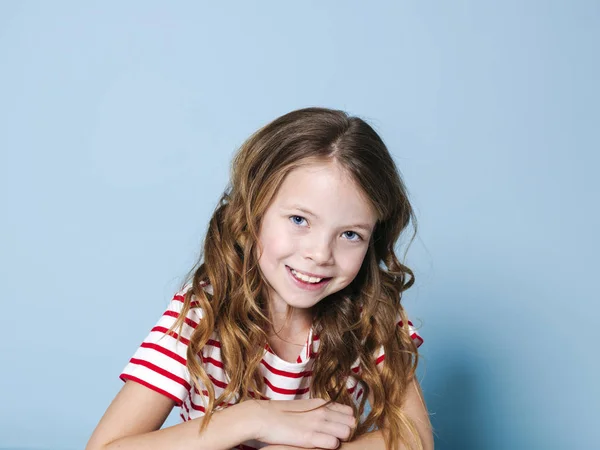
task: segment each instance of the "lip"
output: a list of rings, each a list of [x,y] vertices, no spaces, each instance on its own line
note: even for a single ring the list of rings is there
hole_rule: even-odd
[[[330,277],[317,277],[320,278],[327,278],[318,283],[308,283],[298,279],[291,273],[291,269],[289,266],[285,266],[288,273],[291,281],[293,282],[295,286],[307,291],[318,291],[324,289],[329,283],[333,279]]]
[[[303,274],[304,275],[316,278],[332,278],[324,275],[323,275],[311,273],[296,269],[286,265],[286,266],[288,269],[292,269]]]

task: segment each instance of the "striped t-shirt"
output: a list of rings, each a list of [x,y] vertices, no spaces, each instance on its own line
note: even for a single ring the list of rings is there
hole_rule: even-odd
[[[165,312],[130,360],[120,376],[123,381],[132,380],[172,399],[180,408],[180,416],[184,422],[204,415],[207,393],[205,389],[197,390],[186,367],[186,357],[187,345],[194,329],[202,318],[202,309],[192,306],[186,316],[179,341],[177,333],[166,334],[182,311],[185,291],[181,291],[174,296]],[[319,336],[310,330],[307,340],[295,363],[282,360],[267,346],[261,361],[260,370],[265,382],[264,396],[273,400],[289,400],[309,398],[309,394],[313,363],[319,347]],[[202,350],[202,358],[206,372],[213,385],[216,399],[227,386],[227,379],[221,357],[221,346],[218,337],[214,332]],[[347,382],[348,390],[355,402],[359,402],[363,393],[362,385],[350,376]],[[266,444],[253,441],[237,447],[241,449],[260,448]],[[423,341],[409,322],[410,335],[419,347]],[[384,352],[382,347],[376,356],[378,364],[384,360]],[[357,374],[361,368],[357,360],[352,369]]]

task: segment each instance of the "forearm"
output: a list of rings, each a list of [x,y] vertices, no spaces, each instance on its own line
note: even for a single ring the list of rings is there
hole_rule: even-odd
[[[187,450],[227,450],[255,437],[251,434],[253,426],[251,422],[252,418],[250,402],[244,402],[214,413],[206,428],[200,433],[201,418],[196,419],[152,432],[129,436],[118,439],[102,447],[101,450],[164,450],[168,449]]]
[[[338,449],[347,450],[361,450],[365,449],[370,450],[386,450],[383,434],[380,429],[363,435],[350,442],[343,442]],[[421,442],[424,450],[433,450],[433,437],[430,430],[419,430]],[[413,440],[412,446],[400,445],[397,450],[412,450],[413,448],[417,448],[416,444]]]
[[[361,450],[365,449],[372,450],[386,450],[383,435],[380,429],[372,432],[366,433],[362,435],[350,442],[343,442],[338,449],[345,450]],[[405,447],[400,447],[402,448],[398,450],[405,450]]]
[[[351,442],[342,442],[337,450],[386,450],[383,434],[379,429],[362,435]],[[263,450],[303,450],[299,447],[281,445],[266,446]],[[423,450],[433,450],[433,441],[429,442],[426,438],[423,443]],[[417,447],[409,447],[402,445],[396,450],[410,450]]]

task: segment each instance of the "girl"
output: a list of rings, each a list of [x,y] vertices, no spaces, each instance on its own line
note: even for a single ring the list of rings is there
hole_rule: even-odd
[[[415,375],[421,339],[413,330],[400,303],[401,294],[414,283],[413,273],[395,256],[394,245],[414,215],[394,162],[380,137],[365,121],[336,110],[309,108],[288,113],[259,130],[244,143],[233,160],[231,181],[211,219],[202,255],[184,289],[175,295],[167,310],[120,375],[125,382],[90,438],[87,449],[282,449],[311,448],[376,449],[433,448],[430,422]],[[159,429],[174,406],[179,405],[183,424]],[[367,398],[372,409],[365,413]]]

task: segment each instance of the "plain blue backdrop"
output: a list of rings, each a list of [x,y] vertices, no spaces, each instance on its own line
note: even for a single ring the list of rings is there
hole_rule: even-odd
[[[120,385],[118,374],[156,320],[196,259],[209,216],[227,182],[230,157],[250,132],[291,109],[315,105],[346,109],[369,120],[382,135],[399,164],[419,218],[419,234],[405,261],[416,271],[416,286],[406,293],[405,304],[425,340],[419,374],[441,449],[600,449],[598,293],[600,122],[600,3],[596,1],[428,1],[164,2],[153,1],[51,2],[4,1],[0,3],[0,331],[0,448],[81,449]]]

